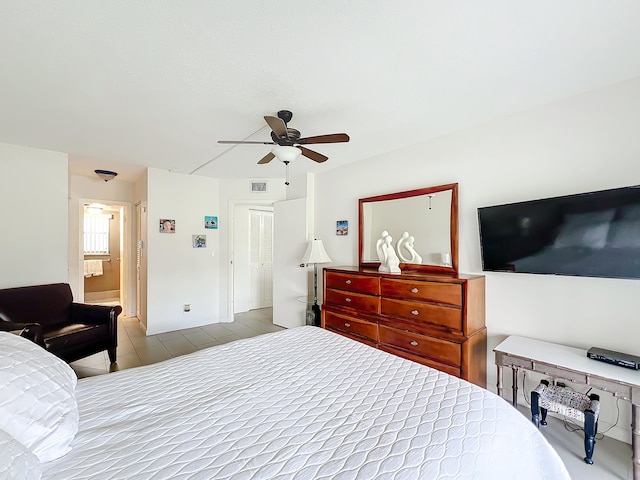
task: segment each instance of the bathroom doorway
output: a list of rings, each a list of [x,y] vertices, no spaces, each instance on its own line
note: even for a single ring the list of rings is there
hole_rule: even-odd
[[[129,235],[128,215],[129,205],[113,202],[82,200],[80,214],[80,230],[79,255],[81,259],[81,266],[80,271],[82,278],[80,285],[85,303],[107,305],[121,305],[127,313],[127,292],[128,276],[126,275],[128,262],[127,246],[130,242]]]

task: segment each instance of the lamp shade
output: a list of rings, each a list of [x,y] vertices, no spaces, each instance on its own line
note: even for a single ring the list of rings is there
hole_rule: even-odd
[[[301,152],[300,148],[289,146],[275,146],[271,151],[276,157],[279,161],[287,163],[293,161],[300,156]]]
[[[302,264],[308,264],[329,263],[332,261],[328,255],[325,249],[322,241],[316,239],[308,242],[307,248],[305,252],[301,261]]]

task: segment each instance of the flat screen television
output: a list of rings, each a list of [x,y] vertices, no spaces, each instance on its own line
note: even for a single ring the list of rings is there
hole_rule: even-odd
[[[640,185],[621,188],[478,208],[482,262],[484,271],[510,272],[616,278],[640,278]]]

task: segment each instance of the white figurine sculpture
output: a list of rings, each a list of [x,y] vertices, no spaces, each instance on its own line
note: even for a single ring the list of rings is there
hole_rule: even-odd
[[[397,253],[401,260],[405,263],[409,263],[422,264],[422,257],[415,251],[414,244],[415,238],[405,231],[403,232],[401,237],[398,241],[396,247]]]
[[[399,266],[400,262],[392,244],[392,237],[387,231],[383,231],[381,237],[376,243],[376,247],[380,263],[379,271],[385,273],[401,273]]]
[[[382,231],[381,236],[377,241],[376,244],[376,248],[377,254],[381,264],[382,266],[386,261],[386,255],[383,249],[383,246],[385,237],[389,235],[388,231],[384,230],[386,231]]]

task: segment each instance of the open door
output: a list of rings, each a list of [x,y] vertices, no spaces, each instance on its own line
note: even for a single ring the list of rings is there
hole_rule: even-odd
[[[304,254],[307,240],[307,198],[288,200],[275,203],[274,208],[273,301],[273,323],[286,328],[292,328],[305,325],[308,293],[308,273],[306,268],[300,268],[300,261]]]

